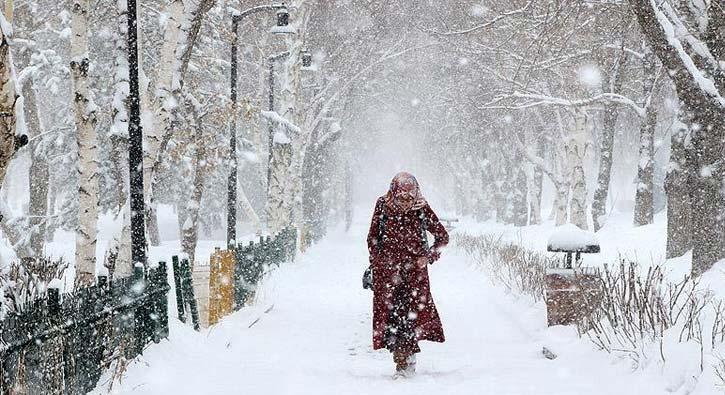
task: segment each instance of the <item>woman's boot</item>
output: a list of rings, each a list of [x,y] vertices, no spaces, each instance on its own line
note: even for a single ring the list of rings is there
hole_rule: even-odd
[[[416,371],[416,355],[414,352],[413,354],[409,354],[406,360],[407,365],[405,371],[407,377],[409,377],[415,375]]]
[[[396,379],[402,377],[406,377],[406,371],[408,368],[408,362],[409,354],[398,351],[394,351],[393,354],[393,359],[396,365],[396,372],[393,378]]]
[[[396,364],[396,373],[393,378],[406,377],[410,377],[415,375],[416,363],[416,355],[413,353],[398,352],[394,352],[393,357]]]

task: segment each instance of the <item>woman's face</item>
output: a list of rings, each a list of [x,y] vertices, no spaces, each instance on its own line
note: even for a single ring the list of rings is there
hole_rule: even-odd
[[[407,210],[411,208],[415,201],[415,197],[413,196],[412,192],[406,191],[402,191],[394,196],[394,200],[396,205],[401,208]]]

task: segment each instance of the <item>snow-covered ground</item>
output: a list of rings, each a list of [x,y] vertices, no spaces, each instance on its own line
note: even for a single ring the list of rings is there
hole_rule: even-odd
[[[361,288],[360,277],[368,262],[364,241],[367,223],[359,221],[348,234],[338,229],[295,261],[278,268],[263,284],[254,307],[246,308],[225,319],[218,325],[198,333],[172,319],[170,338],[157,345],[151,345],[144,354],[130,365],[121,382],[114,385],[112,392],[119,394],[376,394],[644,394],[689,393],[651,369],[632,373],[629,363],[596,350],[588,340],[578,338],[573,328],[547,328],[544,305],[506,294],[490,282],[483,271],[453,248],[448,249],[441,260],[431,268],[432,289],[446,330],[447,341],[443,344],[423,343],[418,360],[418,376],[404,380],[392,381],[393,365],[389,352],[371,350],[371,293]],[[476,225],[461,223],[460,231],[500,231],[505,229],[488,224]],[[548,235],[543,226],[537,231],[522,237],[535,245],[546,242]],[[541,352],[543,346],[549,347],[560,356],[554,360],[545,359]],[[109,382],[105,378],[96,393],[107,393]],[[602,244],[603,255],[613,253]]]

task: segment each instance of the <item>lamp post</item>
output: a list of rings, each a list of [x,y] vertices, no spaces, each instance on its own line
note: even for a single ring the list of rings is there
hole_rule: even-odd
[[[236,242],[236,217],[237,195],[237,181],[238,165],[236,147],[236,116],[237,94],[238,66],[238,38],[239,40],[238,28],[241,21],[247,16],[266,11],[276,11],[277,19],[276,27],[284,27],[288,26],[289,20],[289,13],[285,3],[253,7],[232,16],[232,31],[231,60],[230,93],[230,97],[232,108],[232,116],[230,122],[230,153],[232,162],[231,165],[232,169],[228,178],[228,196],[227,219],[227,245],[231,250]]]
[[[136,0],[127,0],[128,42],[129,84],[129,120],[128,124],[129,142],[129,176],[130,196],[132,265],[146,265],[145,210],[143,180],[143,133],[140,118],[140,110],[138,68],[138,47],[136,9]]]

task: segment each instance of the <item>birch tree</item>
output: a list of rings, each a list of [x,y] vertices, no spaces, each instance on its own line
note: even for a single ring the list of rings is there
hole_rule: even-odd
[[[90,89],[88,78],[90,63],[88,52],[88,17],[90,1],[86,0],[74,0],[72,7],[72,16],[71,61],[70,66],[73,85],[73,98],[78,142],[79,202],[79,214],[76,247],[76,283],[81,286],[88,286],[94,283],[95,275],[95,258],[97,239],[98,197],[97,155],[96,136],[96,109]]]
[[[120,224],[113,237],[105,258],[105,264],[108,268],[111,276],[121,278],[129,276],[133,273],[130,241],[131,237],[129,190],[127,183],[128,177],[128,123],[129,69],[127,52],[128,16],[127,2],[123,0],[117,0],[117,29],[115,43],[114,91],[112,103],[111,126],[110,134],[111,146],[120,205],[116,215],[120,217]]]
[[[600,158],[597,177],[597,182],[592,201],[592,211],[593,227],[595,232],[600,230],[604,224],[610,187],[614,152],[615,131],[619,114],[619,104],[615,102],[604,103],[604,112],[602,116],[602,124],[599,145]],[[602,59],[599,63],[600,69],[604,70],[602,81],[602,89],[603,93],[621,94],[626,72],[625,68],[627,64],[629,56],[623,49],[609,70]]]
[[[657,95],[662,84],[654,53],[646,50],[643,62],[643,94],[644,102],[642,106],[645,111],[645,116],[641,119],[640,132],[639,157],[636,194],[635,198],[634,221],[635,226],[652,224],[654,220],[654,170],[655,130],[657,125],[658,107]]]
[[[167,5],[165,11],[167,15],[166,23],[163,35],[163,43],[161,48],[159,70],[156,80],[156,88],[153,106],[155,116],[152,130],[145,131],[146,145],[144,165],[144,194],[147,206],[147,219],[148,236],[152,245],[158,245],[160,241],[158,225],[156,214],[156,204],[153,200],[154,173],[158,173],[166,143],[171,136],[174,125],[172,125],[179,99],[175,96],[175,90],[180,88],[177,57],[180,39],[182,19],[184,15],[184,3],[180,0],[171,0]]]

